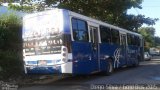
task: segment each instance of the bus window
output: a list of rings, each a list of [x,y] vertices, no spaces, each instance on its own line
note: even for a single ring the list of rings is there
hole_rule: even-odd
[[[137,36],[129,34],[127,34],[127,37],[128,45],[131,45],[140,46],[140,38]]]
[[[136,45],[136,43],[135,36],[133,35],[131,35],[131,43],[132,45]]]
[[[120,42],[119,31],[114,29],[111,29],[112,39],[112,43],[114,44],[118,44],[119,46]]]
[[[87,23],[85,21],[74,18],[72,18],[72,27],[73,33],[73,37],[75,41],[88,41],[88,34]]]
[[[140,41],[141,41],[139,37],[137,35],[135,38],[136,41],[136,45],[139,46],[140,46]]]
[[[110,28],[102,26],[100,26],[101,42],[104,43],[110,43],[111,41],[111,37]]]
[[[131,42],[131,35],[129,34],[127,34],[127,39],[128,45],[132,45]]]

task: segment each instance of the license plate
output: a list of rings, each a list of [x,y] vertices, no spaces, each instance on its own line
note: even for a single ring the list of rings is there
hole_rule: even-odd
[[[47,61],[43,60],[39,60],[38,63],[40,65],[47,65]]]

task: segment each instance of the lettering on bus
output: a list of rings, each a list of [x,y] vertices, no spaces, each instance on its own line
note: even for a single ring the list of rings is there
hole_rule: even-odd
[[[114,67],[118,67],[120,63],[119,60],[120,60],[121,50],[120,48],[117,48],[114,53],[114,59],[115,57],[114,63]]]
[[[57,34],[57,35],[50,36],[37,38],[29,37],[26,39],[24,39],[24,45],[25,53],[32,54],[30,55],[34,54],[32,55],[39,54],[37,55],[41,54],[45,54],[56,53],[60,53],[61,51],[61,47],[63,43],[61,34]]]

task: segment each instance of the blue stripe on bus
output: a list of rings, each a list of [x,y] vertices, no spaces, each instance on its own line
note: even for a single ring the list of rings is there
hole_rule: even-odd
[[[27,61],[28,64],[37,64],[38,63],[38,59],[37,61]],[[44,60],[48,63],[52,63],[53,60]]]
[[[31,68],[27,68],[27,73],[30,74],[51,74],[58,73],[62,73],[61,70],[61,66],[59,66],[55,68],[53,67],[36,67],[32,69]]]
[[[47,63],[52,63],[53,60],[47,60],[46,59]]]
[[[27,61],[27,64],[37,64],[37,61]]]

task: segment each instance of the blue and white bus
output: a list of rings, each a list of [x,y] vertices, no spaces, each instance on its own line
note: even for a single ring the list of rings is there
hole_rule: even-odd
[[[105,74],[111,74],[115,68],[126,66],[139,66],[139,61],[143,59],[143,37],[139,34],[117,27],[88,17],[68,10],[62,9],[55,9],[31,14],[26,15],[23,19],[23,55],[25,74],[44,74],[65,73],[77,75],[86,75],[95,73],[100,72],[105,72]]]

